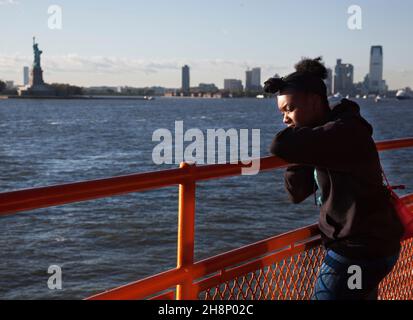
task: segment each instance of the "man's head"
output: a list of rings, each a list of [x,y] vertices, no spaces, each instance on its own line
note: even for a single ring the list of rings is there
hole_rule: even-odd
[[[327,78],[327,70],[321,62],[321,57],[314,59],[304,59],[298,63],[295,67],[297,71],[284,78],[272,78],[265,82],[265,91],[271,93],[278,93],[277,100],[278,108],[283,116],[283,122],[289,126],[301,127],[305,126],[310,127],[315,127],[323,124],[327,122],[330,110],[327,98],[327,89],[323,80]]]

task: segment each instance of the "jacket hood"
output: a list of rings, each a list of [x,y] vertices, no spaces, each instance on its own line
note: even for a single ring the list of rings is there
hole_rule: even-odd
[[[346,99],[342,99],[341,102],[331,107],[330,120],[347,119],[351,118],[355,118],[362,122],[362,124],[366,126],[370,133],[370,135],[373,135],[373,128],[371,124],[361,116],[360,109],[359,105],[356,103],[350,100]]]

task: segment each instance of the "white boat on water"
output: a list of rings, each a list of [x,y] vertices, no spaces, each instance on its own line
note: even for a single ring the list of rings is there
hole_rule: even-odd
[[[396,95],[396,98],[399,100],[404,100],[413,99],[413,94],[408,92],[405,90],[399,90]]]
[[[380,95],[377,95],[375,98],[375,102],[378,103],[383,99]]]

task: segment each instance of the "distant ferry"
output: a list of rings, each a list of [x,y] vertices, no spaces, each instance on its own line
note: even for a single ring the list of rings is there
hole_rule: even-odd
[[[410,93],[409,93],[405,90],[399,90],[396,95],[396,98],[399,100],[404,100],[413,99],[413,95]]]

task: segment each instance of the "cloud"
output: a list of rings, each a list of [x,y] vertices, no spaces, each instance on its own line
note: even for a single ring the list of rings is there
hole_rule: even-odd
[[[30,63],[30,59],[31,58],[18,55],[6,56],[2,55],[1,57],[0,55],[0,71],[3,72],[12,72],[16,71],[16,68],[19,68],[25,65],[29,65]]]
[[[403,69],[400,72],[401,76],[403,77],[412,78],[413,76],[413,70]]]
[[[243,71],[250,67],[260,66],[264,68],[282,71],[286,67],[277,67],[273,65],[266,65],[245,61],[236,61],[220,59],[199,59],[195,60],[191,59],[187,60],[181,59],[139,59],[120,57],[90,56],[81,56],[77,54],[66,54],[68,55],[42,57],[43,68],[48,70],[48,72],[58,73],[63,72],[92,73],[101,74],[126,73],[137,73],[152,74],[167,71],[179,71],[183,65],[188,64],[193,69],[239,69]],[[28,56],[17,55],[0,56],[0,71],[5,71],[9,72],[20,68],[25,65],[30,65],[32,61],[32,57]]]
[[[157,73],[163,70],[177,70],[181,67],[179,61],[171,60],[150,60],[115,57],[95,56],[83,57],[76,54],[69,54],[64,56],[44,58],[44,65],[47,65],[50,72],[71,72],[86,73],[103,74],[126,73],[139,73],[150,74]]]
[[[213,82],[220,86],[225,78],[232,78],[245,80],[245,69],[256,67],[262,67],[262,81],[275,74],[285,75],[292,71],[292,67],[248,60],[206,59],[147,59],[110,56],[84,56],[74,53],[64,55],[52,56],[42,55],[42,65],[47,77],[50,81],[63,82],[67,81],[92,85],[96,83],[117,83],[143,86],[155,83],[168,86],[179,86],[181,67],[186,64],[191,67],[191,81],[195,84],[201,82]],[[23,66],[31,66],[34,58],[30,55],[14,54],[16,55],[0,55],[0,77],[20,80]],[[385,77],[391,88],[399,88],[413,85],[413,70],[404,67],[386,70]]]
[[[48,81],[81,83],[85,85],[92,85],[102,83],[120,83],[130,85],[141,85],[158,84],[168,86],[179,86],[181,69],[184,64],[191,66],[191,79],[194,84],[201,82],[222,84],[224,79],[228,78],[245,79],[245,70],[254,67],[262,67],[262,80],[277,73],[287,73],[287,68],[270,64],[259,63],[252,61],[243,61],[220,59],[145,59],[124,57],[102,56],[81,56],[75,53],[66,55],[52,56],[46,55],[42,56],[42,66]],[[0,76],[20,81],[23,66],[31,66],[34,58],[30,55],[14,54],[16,55],[0,55]]]
[[[17,5],[21,3],[15,0],[0,0],[0,5]]]
[[[42,62],[43,68],[48,70],[48,72],[58,73],[63,72],[90,73],[104,74],[128,72],[132,72],[155,73],[164,69],[177,69],[179,65],[178,61],[132,59],[124,58],[97,56],[83,57],[76,54],[66,54],[68,55],[42,57]],[[7,72],[14,71],[25,65],[31,65],[33,57],[16,54],[17,55],[0,56],[0,71]]]

